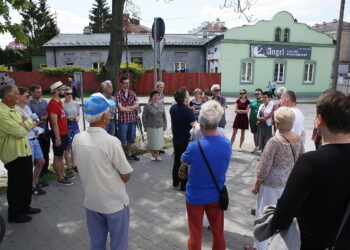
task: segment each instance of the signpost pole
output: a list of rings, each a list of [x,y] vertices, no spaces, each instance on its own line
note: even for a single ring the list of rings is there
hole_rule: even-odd
[[[157,61],[158,57],[157,56],[157,51],[158,53],[157,46],[158,42],[157,41],[157,18],[154,18],[154,30],[153,34],[154,48],[154,88],[156,87],[156,83],[158,78],[157,77],[157,64],[158,66]]]

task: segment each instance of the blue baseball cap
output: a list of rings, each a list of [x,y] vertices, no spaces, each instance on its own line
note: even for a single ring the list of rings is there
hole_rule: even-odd
[[[108,108],[110,107],[114,107],[116,105],[115,101],[111,100],[108,100],[103,94],[99,93],[93,93],[84,103],[84,112],[89,115],[95,115],[99,114],[103,112]]]

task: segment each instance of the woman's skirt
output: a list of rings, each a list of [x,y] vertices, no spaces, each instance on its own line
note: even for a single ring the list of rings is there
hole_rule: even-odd
[[[150,150],[159,150],[164,147],[164,132],[162,127],[160,128],[149,128],[148,126],[147,131],[147,148]]]
[[[68,119],[67,124],[68,122],[68,127],[67,142],[66,149],[72,149],[72,143],[74,136],[80,132],[78,123],[74,120],[75,121],[69,121]]]
[[[272,126],[268,126],[265,122],[258,124],[258,132],[259,144],[259,148],[262,152],[263,151],[266,145],[268,140],[272,137]]]
[[[285,188],[275,188],[262,185],[261,184],[257,199],[256,215],[256,219],[260,218],[262,215],[265,207],[271,205],[276,205],[277,201],[280,197],[284,189]],[[271,238],[266,240],[259,243],[255,238],[254,243],[254,247],[258,250],[267,250],[271,241]]]

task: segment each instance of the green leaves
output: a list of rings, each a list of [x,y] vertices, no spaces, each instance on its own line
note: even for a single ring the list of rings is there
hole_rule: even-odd
[[[44,68],[41,70],[44,74],[44,75],[49,77],[62,76],[73,77],[74,72],[85,72],[85,69],[81,67],[77,66],[72,66],[74,67],[66,67],[48,68]]]

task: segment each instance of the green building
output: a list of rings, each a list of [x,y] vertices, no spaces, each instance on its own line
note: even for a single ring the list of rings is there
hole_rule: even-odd
[[[276,14],[271,21],[260,21],[253,25],[245,26],[234,28],[226,32],[221,42],[221,48],[220,63],[222,75],[221,77],[222,93],[228,96],[237,95],[240,89],[247,89],[248,92],[253,92],[257,87],[265,90],[269,81],[276,80],[278,87],[283,86],[296,92],[298,96],[317,96],[330,87],[331,72],[335,46],[332,37],[311,29],[305,24],[298,23],[290,13],[283,11]]]

